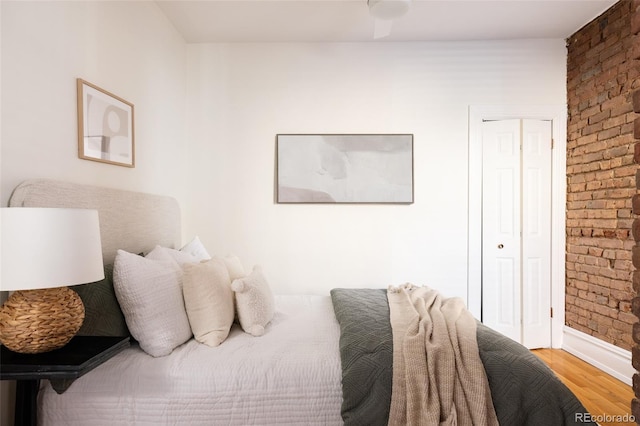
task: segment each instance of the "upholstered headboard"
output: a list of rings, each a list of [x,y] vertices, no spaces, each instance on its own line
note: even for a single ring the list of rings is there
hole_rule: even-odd
[[[147,252],[157,245],[174,248],[180,244],[181,222],[179,205],[174,198],[143,193],[43,179],[26,180],[15,188],[9,202],[9,207],[43,207],[66,208],[84,208],[98,210],[99,216],[104,263],[112,265],[118,248],[133,253]]]

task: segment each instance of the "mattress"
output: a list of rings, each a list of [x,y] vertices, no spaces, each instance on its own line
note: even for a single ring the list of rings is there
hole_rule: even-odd
[[[228,339],[219,346],[211,348],[192,339],[165,357],[153,358],[134,345],[74,382],[64,394],[55,393],[48,381],[43,381],[39,395],[39,425],[46,425],[209,425],[341,425],[341,364],[338,344],[340,331],[329,296],[290,295],[276,297],[276,314],[262,337],[254,337],[243,332],[238,325],[234,325]]]

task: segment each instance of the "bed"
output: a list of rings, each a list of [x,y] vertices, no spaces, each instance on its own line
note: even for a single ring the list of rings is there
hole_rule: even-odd
[[[58,207],[95,209],[99,212],[106,277],[103,282],[75,288],[85,301],[86,319],[80,333],[104,335],[134,334],[139,341],[72,384],[65,392],[58,394],[49,382],[43,381],[38,397],[40,425],[281,425],[372,425],[394,423],[390,415],[394,374],[393,336],[386,289],[335,289],[326,296],[298,295],[270,295],[272,305],[248,305],[239,299],[241,293],[252,285],[248,277],[260,276],[258,267],[232,279],[235,270],[225,261],[235,293],[235,315],[231,326],[223,338],[204,344],[212,335],[189,329],[189,338],[173,342],[168,352],[149,345],[145,335],[140,335],[121,287],[123,258],[138,262],[158,250],[193,254],[195,239],[183,247],[180,232],[180,210],[176,201],[169,197],[57,181],[37,179],[24,182],[15,189],[10,201],[10,207]],[[484,367],[496,418],[502,425],[576,424],[586,410],[575,397],[544,364],[522,346],[477,322],[477,351]],[[260,327],[246,325],[250,316],[265,309],[271,312],[269,321]],[[194,301],[186,293],[164,297],[165,301],[188,307]],[[171,308],[162,307],[167,328],[184,321],[170,316]],[[194,263],[179,263],[186,282]],[[156,334],[162,324],[147,331]],[[204,256],[202,265],[213,263]],[[207,249],[197,246],[194,253]]]

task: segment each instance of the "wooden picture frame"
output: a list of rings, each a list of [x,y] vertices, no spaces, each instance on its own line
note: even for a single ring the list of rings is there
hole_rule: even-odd
[[[78,77],[77,82],[78,145],[78,157],[83,159],[133,168],[135,164],[134,109],[133,104]]]
[[[276,203],[336,203],[359,204],[410,204],[414,203],[413,174],[413,134],[278,134],[277,138],[276,157]]]

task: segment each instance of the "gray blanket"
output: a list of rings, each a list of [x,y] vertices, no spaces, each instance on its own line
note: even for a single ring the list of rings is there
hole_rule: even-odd
[[[331,293],[336,317],[341,327],[340,348],[343,374],[342,378],[343,394],[342,417],[346,425],[387,425],[391,398],[393,346],[386,289],[333,289]],[[596,424],[577,421],[586,410],[573,394],[542,361],[521,345],[478,322],[477,334],[479,351],[489,382],[495,410],[501,425],[537,426]]]

